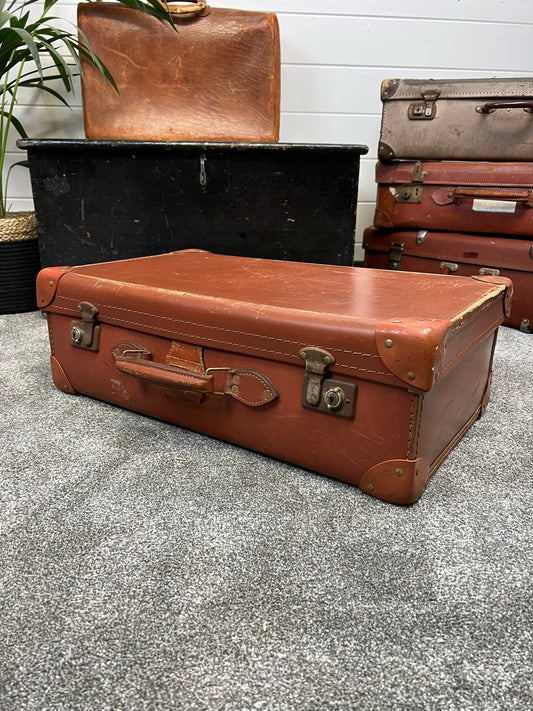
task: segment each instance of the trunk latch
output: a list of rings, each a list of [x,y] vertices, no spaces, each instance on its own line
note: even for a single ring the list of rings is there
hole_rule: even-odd
[[[432,89],[427,89],[422,91],[422,101],[417,101],[410,104],[408,108],[408,118],[411,120],[431,120],[435,118],[437,111],[437,107],[436,103],[440,94],[440,90]]]
[[[355,410],[356,385],[326,377],[328,366],[335,363],[335,357],[327,351],[317,347],[306,347],[300,351],[299,356],[305,360],[307,373],[304,377],[301,402],[304,407],[318,410],[346,418],[353,418]]]
[[[71,346],[91,351],[98,351],[100,344],[100,335],[101,327],[95,323],[98,310],[95,306],[88,302],[80,302],[77,307],[81,314],[82,321],[72,321],[70,327],[70,344]]]

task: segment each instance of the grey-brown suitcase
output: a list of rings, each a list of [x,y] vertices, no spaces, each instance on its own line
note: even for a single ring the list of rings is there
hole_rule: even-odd
[[[385,162],[395,159],[441,160],[533,161],[533,78],[499,78],[495,79],[434,80],[430,79],[388,79],[381,83],[381,98],[383,105],[381,131],[378,152],[379,159]]]

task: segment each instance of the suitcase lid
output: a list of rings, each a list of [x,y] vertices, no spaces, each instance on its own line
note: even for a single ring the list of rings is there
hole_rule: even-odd
[[[503,162],[455,161],[395,161],[387,164],[380,162],[376,162],[376,183],[386,185],[404,185],[412,183],[432,185],[484,187],[488,186],[501,187],[533,187],[533,162]]]
[[[509,98],[522,99],[533,98],[533,77],[524,77],[522,78],[505,78],[457,79],[385,79],[381,85],[381,98],[383,102],[389,101],[419,99],[423,97],[423,93],[437,91],[439,99],[467,100],[484,98],[492,100]]]
[[[369,251],[389,253],[392,248],[398,250],[401,244],[401,255],[448,262],[457,262],[486,270],[498,270],[503,269],[533,273],[533,240],[526,238],[500,237],[496,235],[487,235],[419,230],[407,230],[387,232],[369,228],[364,233],[364,248]]]
[[[469,278],[225,256],[197,250],[185,250],[162,255],[69,268],[43,268],[37,279],[37,304],[48,311],[79,318],[78,303],[87,301],[96,308],[98,322],[226,351],[243,353],[303,366],[302,348],[316,346],[333,355],[330,372],[427,390],[478,343],[503,322],[511,291],[509,280],[486,277]]]

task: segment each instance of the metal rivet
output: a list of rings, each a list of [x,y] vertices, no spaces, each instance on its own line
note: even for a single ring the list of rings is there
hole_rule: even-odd
[[[367,490],[370,491],[374,491],[374,486],[371,484],[370,483],[367,487]]]
[[[238,374],[234,374],[232,380],[233,378],[233,382],[237,384],[240,382],[240,376]]]
[[[401,323],[401,319],[394,319],[393,318],[392,323]]]
[[[238,394],[239,390],[239,388],[235,385],[234,384],[231,388],[231,392],[235,394]]]
[[[271,399],[272,395],[272,393],[269,389],[265,389],[264,394],[263,392],[264,399],[268,400]]]
[[[49,282],[49,286],[52,287],[54,284],[53,280],[50,280]]]
[[[385,342],[385,347],[387,348],[391,348],[393,345],[393,343],[391,339],[386,339]]]
[[[332,359],[331,358],[330,356],[326,356],[324,357],[324,361],[326,364],[330,364]]]
[[[407,373],[407,379],[412,381],[413,380],[416,378],[415,373],[414,373],[410,371],[410,372]]]
[[[307,357],[307,353],[303,350],[299,352],[299,356],[306,360]]]
[[[403,469],[399,468],[397,468],[395,472],[395,473],[398,477],[402,477],[404,474],[404,473]]]

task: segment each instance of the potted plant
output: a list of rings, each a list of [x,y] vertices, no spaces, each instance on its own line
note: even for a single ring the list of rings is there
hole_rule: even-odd
[[[27,165],[27,161],[20,161],[11,166],[7,166],[6,157],[10,134],[15,131],[22,139],[27,137],[21,118],[16,114],[20,89],[37,89],[53,96],[68,107],[68,95],[73,92],[75,77],[82,75],[80,56],[84,57],[97,67],[108,82],[111,90],[116,90],[116,85],[108,70],[94,53],[75,25],[69,30],[64,20],[54,15],[54,9],[59,0],[45,0],[37,5],[38,0],[0,0],[0,234],[0,313],[35,309],[33,294],[33,273],[38,266],[38,256],[34,213],[9,212],[7,189],[12,168],[16,165]],[[148,13],[164,21],[173,22],[166,5],[156,0],[117,0],[123,4]],[[17,296],[13,277],[22,276],[20,260],[27,263],[31,273],[31,297],[27,286],[23,287],[24,293]],[[25,308],[28,299],[32,306]]]

